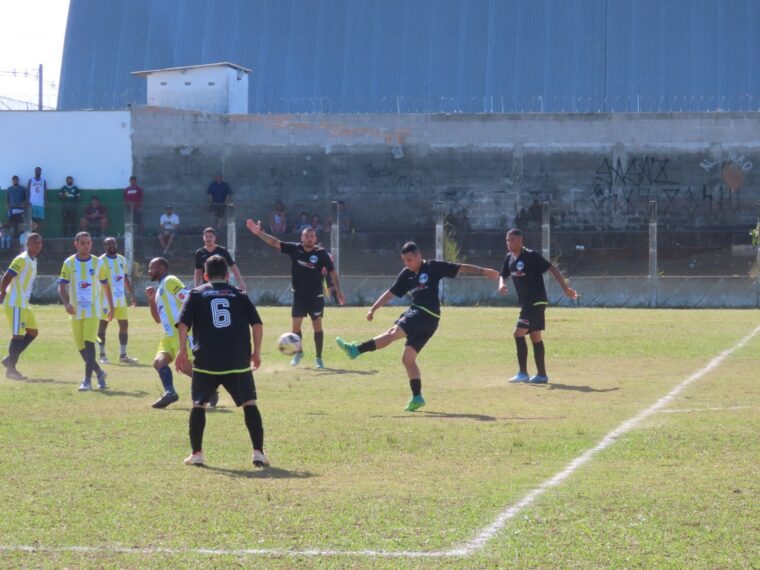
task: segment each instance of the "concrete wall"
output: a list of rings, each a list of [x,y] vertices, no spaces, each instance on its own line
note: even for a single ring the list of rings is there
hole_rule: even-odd
[[[460,227],[482,230],[501,229],[512,224],[517,212],[535,199],[552,201],[556,224],[566,228],[638,228],[646,221],[648,200],[658,200],[661,223],[666,227],[735,227],[753,225],[760,192],[760,113],[436,115],[218,115],[147,107],[132,109],[134,168],[152,203],[205,200],[204,191],[214,172],[221,169],[247,214],[264,218],[276,200],[281,198],[292,215],[304,210],[327,215],[329,200],[344,199],[359,229],[415,230],[433,226],[433,203],[444,201]],[[192,214],[190,204],[180,216]]]
[[[0,112],[0,186],[6,188],[10,183],[11,176],[18,175],[23,186],[33,174],[35,166],[41,166],[49,187],[57,189],[64,185],[66,175],[72,175],[80,188],[101,189],[126,187],[132,170],[131,115],[128,111],[80,112],[39,112],[35,111],[13,112]]]

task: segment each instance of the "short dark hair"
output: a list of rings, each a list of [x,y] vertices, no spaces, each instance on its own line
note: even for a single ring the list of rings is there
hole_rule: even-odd
[[[18,182],[19,178],[17,175],[13,175],[15,176],[12,176],[12,180],[17,180]]]
[[[400,252],[403,256],[403,254],[419,252],[419,248],[416,243],[412,242],[406,242],[402,247]]]
[[[213,278],[226,278],[228,271],[228,266],[226,261],[221,255],[213,255],[206,260],[204,267],[205,272],[210,280]]]
[[[133,176],[130,176],[129,180],[132,181],[130,180],[135,180],[137,179],[136,176],[132,175]]]
[[[522,236],[523,234],[522,230],[521,230],[518,228],[511,228],[507,233],[507,235]]]
[[[212,227],[207,227],[203,230],[202,234],[209,233],[216,235],[216,230]]]
[[[158,257],[151,261],[154,261],[165,268],[167,271],[169,268],[169,263],[167,259],[163,257]]]
[[[77,242],[81,239],[79,238],[87,237],[91,237],[89,232],[83,231],[79,231],[75,236],[74,241]]]

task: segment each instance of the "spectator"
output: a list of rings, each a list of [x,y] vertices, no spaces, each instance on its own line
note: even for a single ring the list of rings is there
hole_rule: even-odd
[[[337,209],[340,227],[340,231],[345,233],[349,232],[353,230],[353,226],[351,222],[350,214],[346,208],[344,201],[341,200],[337,202]]]
[[[7,192],[8,221],[14,237],[18,237],[23,232],[24,218],[24,210],[26,203],[26,189],[20,185],[18,176],[12,176],[12,185],[8,187]]]
[[[287,218],[282,201],[278,200],[273,211],[270,212],[269,225],[270,233],[275,236],[285,234],[287,231]]]
[[[318,215],[314,213],[311,217],[310,224],[313,229],[319,234],[321,233],[323,228]]]
[[[45,218],[46,195],[47,185],[46,181],[42,176],[42,169],[36,166],[34,177],[29,179],[27,186],[27,194],[28,192],[27,202],[31,205],[33,226],[33,231],[38,233],[41,229],[41,225]]]
[[[527,228],[530,220],[530,216],[525,208],[521,208],[518,213],[514,220],[514,228]]]
[[[144,189],[137,184],[137,179],[135,176],[131,176],[129,180],[130,184],[124,191],[124,198],[125,204],[131,204],[133,211],[133,223],[137,226],[140,235],[144,232],[142,209],[142,204]]]
[[[62,230],[64,236],[73,238],[77,231],[78,207],[78,203],[80,199],[81,193],[77,186],[74,184],[74,180],[72,176],[67,176],[65,185],[61,187],[59,193],[62,209]]]
[[[159,241],[163,250],[163,255],[167,255],[174,241],[180,221],[179,217],[173,210],[173,205],[166,205],[164,214],[162,214],[159,221],[160,225]]]
[[[224,221],[225,213],[228,197],[232,195],[232,191],[229,185],[223,181],[222,175],[218,173],[214,176],[214,180],[208,187],[207,192],[209,199],[209,211],[215,218],[215,225],[222,228]]]
[[[101,237],[105,234],[108,223],[107,210],[106,206],[102,205],[96,195],[91,198],[90,205],[85,208],[84,216],[80,219],[80,225],[81,231],[89,232],[92,237]]]
[[[542,222],[542,207],[538,200],[539,199],[534,199],[528,210],[528,216],[530,221],[537,226],[541,226]]]
[[[295,227],[295,233],[300,235],[303,230],[311,227],[309,216],[307,212],[301,212],[299,220]]]

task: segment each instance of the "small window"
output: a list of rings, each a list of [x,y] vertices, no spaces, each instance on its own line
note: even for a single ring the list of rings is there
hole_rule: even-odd
[[[209,82],[208,83],[209,86],[214,86],[215,84],[215,82],[211,81]]]
[[[184,82],[184,85],[189,86],[191,85],[191,82]]]
[[[167,83],[162,81],[161,83],[160,81],[160,85],[162,86],[166,86],[167,84]]]

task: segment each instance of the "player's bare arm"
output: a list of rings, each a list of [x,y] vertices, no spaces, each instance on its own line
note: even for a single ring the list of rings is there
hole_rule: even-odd
[[[148,286],[145,290],[147,297],[148,297],[151,314],[155,322],[160,324],[160,318],[158,312],[157,306],[155,301],[156,291],[153,286]]]
[[[368,312],[366,317],[368,321],[372,321],[373,319],[374,312],[386,304],[394,297],[393,293],[389,289],[377,299]]]
[[[233,274],[235,276],[235,280],[238,287],[240,289],[243,291],[247,291],[247,287],[245,283],[237,265],[233,264],[230,268],[230,270]]]
[[[278,250],[281,250],[280,240],[264,232],[262,226],[261,221],[255,222],[251,219],[246,220],[246,226],[252,234],[258,237],[263,241],[272,247]]]
[[[68,314],[74,315],[76,311],[69,301],[68,284],[60,283],[58,286],[58,294],[61,301],[65,309]]]
[[[459,273],[464,274],[479,275],[491,279],[497,279],[499,276],[499,272],[493,269],[485,268],[478,266],[467,264],[461,264],[460,266]]]
[[[501,295],[506,295],[508,292],[507,285],[506,287],[506,282],[503,276],[499,276],[499,288],[498,290]]]
[[[112,322],[114,315],[114,302],[111,288],[108,282],[101,284],[104,290],[108,301],[108,314],[106,318],[108,322]]]
[[[190,361],[187,351],[187,342],[189,330],[188,326],[180,321],[177,326],[179,347],[175,362],[175,366],[176,370],[189,376],[192,376],[192,364]]]
[[[252,370],[257,370],[261,365],[261,350],[263,335],[263,324],[256,324],[251,326],[251,330],[253,343],[253,352],[251,356]]]
[[[336,294],[338,301],[341,306],[345,305],[345,297],[340,286],[340,283],[337,271],[333,269],[329,274],[332,280],[333,284],[335,288]]]
[[[564,278],[561,273],[556,267],[552,265],[549,269],[549,271],[555,278],[562,288],[566,296],[572,300],[576,300],[580,295],[573,289],[568,286]]]
[[[6,296],[7,288],[11,283],[15,275],[8,270],[3,276],[0,282],[0,304],[3,303]]]

